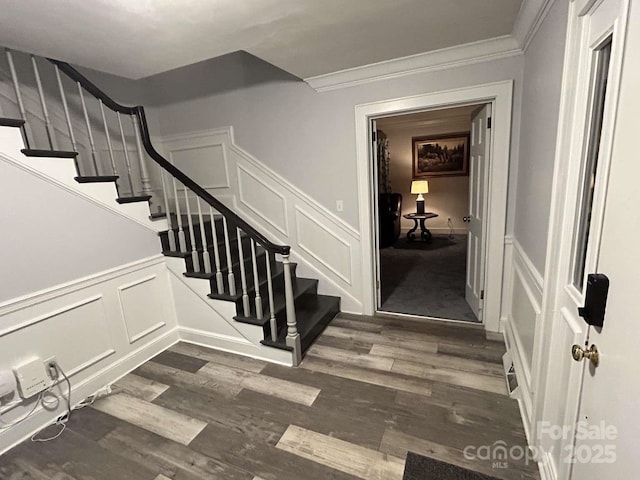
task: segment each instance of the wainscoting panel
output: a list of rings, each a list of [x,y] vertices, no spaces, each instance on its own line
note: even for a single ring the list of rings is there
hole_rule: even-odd
[[[54,357],[70,379],[72,386],[72,405],[106,385],[113,382],[140,364],[177,341],[178,335],[173,298],[164,257],[155,256],[0,304],[0,367],[10,369],[33,358],[44,360]],[[0,433],[0,453],[42,428],[62,413],[66,403],[61,397],[58,406],[48,411],[39,406],[28,419]],[[22,401],[15,392],[0,404],[3,419],[7,422],[21,418],[33,408],[33,401]],[[60,391],[66,396],[66,385],[61,384],[52,391],[60,397]]]
[[[224,146],[219,144],[207,144],[199,146],[176,148],[169,151],[169,160],[176,165],[179,165],[180,169],[190,177],[196,180],[204,188],[212,189],[229,188],[229,182],[226,157],[225,153]]]
[[[362,313],[362,291],[361,270],[355,262],[361,257],[359,232],[234,143],[232,127],[218,129],[164,137],[162,143],[165,152],[205,145],[220,145],[225,153],[228,165],[229,188],[210,192],[237,212],[250,223],[265,233],[267,237],[275,243],[286,244],[292,247],[292,260],[298,263],[298,273],[302,276],[311,276],[320,280],[319,293],[340,296],[342,312]],[[210,161],[201,155],[197,158],[205,164]],[[180,160],[176,158],[176,166],[182,168]]]
[[[507,348],[511,352],[521,393],[520,404],[526,432],[529,435],[533,410],[534,394],[532,390],[532,371],[533,351],[536,326],[540,317],[543,287],[542,275],[537,271],[517,240],[509,238],[507,243],[509,248],[504,251],[509,253],[505,258],[505,278],[503,306],[506,310],[502,314],[502,318]]]
[[[284,196],[275,189],[265,183],[256,175],[249,171],[241,165],[237,165],[237,169],[238,191],[239,199],[242,205],[248,209],[254,214],[277,229],[283,235],[288,236],[287,211],[287,205]]]
[[[132,344],[167,324],[163,319],[167,316],[163,312],[164,302],[156,301],[162,293],[162,287],[159,282],[157,275],[153,274],[118,287],[118,295],[129,342]]]

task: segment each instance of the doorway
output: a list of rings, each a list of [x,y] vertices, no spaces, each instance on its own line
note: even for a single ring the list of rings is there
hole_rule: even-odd
[[[483,322],[486,330],[496,332],[500,331],[500,312],[502,289],[502,273],[504,262],[506,213],[513,81],[505,81],[428,94],[361,105],[356,106],[356,129],[358,184],[360,203],[360,213],[362,283],[363,314],[373,315],[377,309],[377,233],[377,221],[374,221],[375,205],[373,182],[375,175],[371,154],[375,143],[370,121],[381,117],[479,104],[491,103],[493,120],[491,143],[492,161],[487,173],[487,197],[490,208],[484,223],[486,242],[486,266],[484,274]]]
[[[487,162],[491,161],[488,149],[490,129],[485,129],[491,106],[487,104],[473,104],[384,117],[375,119],[376,147],[376,167],[372,186],[377,203],[374,216],[378,231],[376,259],[379,282],[376,308],[382,312],[472,322],[482,322],[482,301],[484,254],[482,237],[484,220]]]

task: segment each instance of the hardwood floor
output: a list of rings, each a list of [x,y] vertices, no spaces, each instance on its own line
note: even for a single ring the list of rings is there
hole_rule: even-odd
[[[539,479],[535,463],[508,459],[508,466],[464,456],[465,446],[491,446],[502,441],[508,448],[527,445],[516,402],[507,397],[500,362],[505,346],[494,336],[488,339],[481,327],[432,321],[339,315],[318,339],[299,368],[289,368],[183,343],[175,345],[118,382],[112,395],[97,401],[93,406],[75,411],[66,431],[58,439],[44,443],[25,442],[0,458],[0,479],[75,480],[191,480],[200,479],[251,480],[359,479],[372,480],[401,479],[408,450],[503,479]]]

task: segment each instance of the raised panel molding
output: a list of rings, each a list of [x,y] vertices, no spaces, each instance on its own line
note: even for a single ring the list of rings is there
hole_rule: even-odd
[[[261,218],[268,222],[282,234],[288,237],[287,204],[285,197],[279,192],[260,179],[257,175],[251,172],[238,163],[237,167],[238,189],[238,196],[241,203]]]
[[[198,180],[203,188],[210,189],[220,189],[229,188],[230,184],[229,177],[227,156],[225,146],[219,142],[211,141],[200,145],[190,146],[167,146],[169,160],[189,176]]]
[[[161,302],[150,302],[149,299],[157,299],[161,293],[157,285],[157,275],[153,274],[118,287],[118,297],[126,331],[130,345],[166,325],[164,320],[156,321],[163,318]]]
[[[311,215],[300,208],[296,206],[295,211],[297,244],[304,251],[317,260],[346,283],[351,285],[352,281],[352,261],[351,248],[348,242],[344,240],[337,234],[316,222]]]
[[[240,147],[235,143],[232,126],[215,129],[168,136],[162,138],[162,144],[166,150],[213,144],[223,145],[227,156],[230,188],[222,194],[219,190],[211,193],[255,227],[261,229],[271,241],[292,246],[291,254],[292,260],[298,263],[298,271],[301,276],[311,276],[320,279],[319,292],[342,297],[342,311],[354,313],[363,313],[361,276],[353,261],[361,256],[360,232]],[[326,254],[314,244],[313,237],[323,235],[344,254],[340,259]]]

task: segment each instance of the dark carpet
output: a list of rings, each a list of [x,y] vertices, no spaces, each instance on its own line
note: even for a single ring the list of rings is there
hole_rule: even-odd
[[[496,478],[472,471],[411,452],[408,452],[405,465],[403,480],[497,480]]]
[[[434,235],[431,244],[418,241],[408,242],[405,236],[401,236],[394,246],[380,250],[380,262],[382,311],[475,322],[478,321],[465,299],[466,251],[467,235],[454,235],[451,240],[445,235]]]

